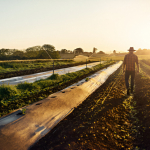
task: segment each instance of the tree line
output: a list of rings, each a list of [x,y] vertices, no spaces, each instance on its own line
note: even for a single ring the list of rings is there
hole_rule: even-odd
[[[12,49],[6,49],[4,48],[0,49],[0,60],[15,60],[19,59],[17,60],[32,59],[51,59],[49,58],[55,59],[59,59],[60,57],[59,52],[54,49],[56,48],[52,45],[48,44],[44,44],[43,46],[36,46],[30,47],[24,50]]]
[[[143,49],[139,48],[135,53],[135,54],[140,55],[150,55],[150,49]]]
[[[61,58],[60,54],[67,54],[71,53],[78,54],[85,54],[90,56],[92,53],[96,53],[97,49],[97,48],[94,47],[93,50],[93,52],[83,52],[85,51],[81,48],[77,48],[72,51],[70,50],[65,49],[59,50],[61,51],[56,50],[54,46],[49,44],[45,44],[42,46],[36,46],[30,47],[24,50],[12,49],[8,49],[4,48],[0,49],[0,60],[17,60],[34,59],[57,59]],[[102,51],[99,51],[98,54],[106,54]]]

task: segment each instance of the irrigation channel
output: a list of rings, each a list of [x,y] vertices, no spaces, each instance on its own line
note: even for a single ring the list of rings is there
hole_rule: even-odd
[[[51,95],[45,99],[37,102],[33,104],[26,107],[26,111],[25,114],[20,113],[21,109],[16,112],[4,117],[0,118],[0,141],[1,149],[3,150],[7,149],[16,150],[16,149],[25,150],[31,148],[31,146],[44,136],[56,126],[60,122],[73,111],[77,107],[82,104],[84,100],[104,83],[110,75],[114,72],[121,66],[122,62],[122,61],[117,62],[117,63],[99,71],[89,77],[89,80],[87,81],[84,79],[77,83],[63,90],[58,92]],[[94,109],[95,105],[94,107],[90,109]]]
[[[29,75],[15,77],[3,79],[0,79],[0,85],[4,84],[15,85],[21,83],[27,82],[32,83],[41,79],[45,79],[51,75],[53,74],[53,70],[51,71],[49,71],[37,73]],[[59,69],[54,70],[54,73],[56,73],[60,75],[62,75],[68,73],[75,72],[83,69],[87,67],[89,68],[93,68],[92,67],[97,65],[101,63],[102,64],[106,61],[102,61],[100,62],[96,62],[82,65],[71,67]]]

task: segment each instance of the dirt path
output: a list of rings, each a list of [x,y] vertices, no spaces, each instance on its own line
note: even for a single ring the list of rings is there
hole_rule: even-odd
[[[136,149],[140,148],[148,150],[150,149],[150,114],[150,79],[146,77],[143,73],[136,75],[135,84],[136,85],[134,97],[132,96],[126,97],[124,92],[126,92],[125,90],[124,75],[121,68],[112,74],[104,84],[90,96],[78,107],[68,116],[62,121],[44,137],[30,149],[35,150],[72,149],[92,149],[109,150],[132,149]]]

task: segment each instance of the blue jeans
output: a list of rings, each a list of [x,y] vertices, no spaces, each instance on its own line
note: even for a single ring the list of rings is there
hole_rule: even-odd
[[[125,74],[125,78],[126,88],[129,89],[129,76],[131,76],[131,90],[133,90],[134,82],[135,75],[135,71],[130,71],[126,70]]]

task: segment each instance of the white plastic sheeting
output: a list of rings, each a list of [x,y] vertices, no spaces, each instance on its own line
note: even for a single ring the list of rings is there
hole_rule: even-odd
[[[2,149],[21,150],[26,150],[47,133],[59,122],[66,116],[76,107],[81,103],[94,91],[105,82],[108,77],[121,66],[122,62],[123,61],[121,61],[117,63],[92,75],[93,76],[89,76],[90,80],[86,82],[85,79],[84,79],[77,83],[63,90],[58,92],[51,95],[45,99],[35,103],[31,105],[26,108],[26,114],[18,119],[14,121],[7,124],[5,123],[6,121],[6,117],[0,119],[1,124],[0,125],[0,139],[1,147]],[[15,114],[12,114],[12,118]],[[3,119],[5,119],[5,122],[3,122]],[[10,114],[9,116],[9,120],[10,118]]]
[[[41,79],[45,79],[53,74],[53,71],[47,71],[45,72],[37,73],[29,75],[15,77],[3,79],[0,80],[0,85],[4,84],[15,85],[21,83],[27,82],[32,83]],[[83,69],[86,68],[86,64],[85,64],[83,65],[82,65],[71,67],[59,69],[54,70],[54,73],[60,74],[60,75],[64,74],[78,71]],[[93,63],[91,63],[87,64],[87,67],[90,68],[96,65],[100,64],[101,63],[99,62],[95,62]],[[102,63],[104,63],[104,61],[101,62]]]

